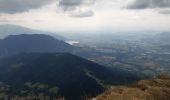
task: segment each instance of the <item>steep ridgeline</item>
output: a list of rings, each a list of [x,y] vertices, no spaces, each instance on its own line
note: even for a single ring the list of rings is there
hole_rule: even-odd
[[[24,52],[28,53],[31,52],[51,53],[62,52],[71,52],[75,47],[72,46],[60,40],[58,40],[48,35],[37,34],[25,35],[27,34],[23,34],[19,35],[11,35],[7,37],[4,39],[0,40],[0,57],[10,56],[13,55]]]
[[[66,53],[22,53],[24,54],[14,55],[16,56],[0,59],[0,88],[0,98],[8,97],[10,98],[14,98],[18,100],[21,100],[18,98],[37,98],[42,97],[42,95],[46,95],[46,97],[53,97],[57,98],[59,97],[63,97],[67,100],[80,100],[81,98],[95,96],[103,91],[105,85],[110,84],[114,81],[119,81],[113,77],[117,77],[118,79],[119,74],[123,74],[121,73],[113,73],[109,70],[104,67],[90,61],[83,59],[83,58]],[[17,96],[19,97],[14,97]],[[45,99],[40,99],[43,100]]]

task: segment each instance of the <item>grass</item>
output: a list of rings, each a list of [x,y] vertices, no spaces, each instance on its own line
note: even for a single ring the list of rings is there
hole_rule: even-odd
[[[114,86],[107,90],[102,94],[97,97],[96,96],[96,100],[170,100],[170,76],[166,75],[159,75],[149,80],[142,80],[136,83],[130,85],[124,86]]]

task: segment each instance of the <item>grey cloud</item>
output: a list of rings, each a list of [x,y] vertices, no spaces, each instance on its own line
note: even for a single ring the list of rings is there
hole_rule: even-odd
[[[89,17],[94,15],[94,12],[88,7],[93,4],[94,4],[96,0],[0,0],[0,13],[5,13],[12,14],[25,12],[31,10],[29,9],[34,9],[39,8],[45,5],[49,4],[53,2],[57,2],[57,7],[59,7],[61,11],[62,10],[64,13],[68,13],[71,15],[69,16],[82,17]],[[81,9],[85,7],[87,9],[89,10],[87,11],[88,10],[85,11]],[[80,11],[78,12],[74,13],[76,12],[74,11]]]
[[[5,17],[0,17],[0,22],[6,23],[11,22],[18,22],[16,23],[25,22],[27,21],[20,19],[9,19]]]
[[[77,8],[82,7],[80,6],[85,6],[86,5],[87,6],[95,3],[95,0],[59,0],[59,6],[62,10],[63,8],[63,11],[67,11],[74,10]]]
[[[88,7],[93,4],[94,4],[96,0],[59,0],[58,5],[61,10],[65,13],[65,12],[70,14],[70,16],[75,17],[90,17],[94,15],[94,12],[90,9]],[[82,10],[83,6],[84,7],[88,8],[88,10]]]
[[[83,0],[60,0],[59,3],[59,5],[68,6],[74,6],[81,5],[83,2]]]
[[[74,10],[76,7],[81,5],[82,4],[82,0],[60,0],[59,2],[59,6],[63,11],[67,11]]]
[[[0,19],[0,22],[10,22],[8,20],[4,19]]]
[[[127,6],[127,9],[140,9],[155,8],[169,8],[170,6],[170,0],[135,0],[133,3]]]
[[[79,11],[77,12],[71,13],[71,16],[74,17],[81,17],[79,18],[84,17],[90,17],[94,15],[94,12],[92,11]]]
[[[31,9],[39,8],[40,7],[44,5],[46,5],[50,3],[56,1],[54,0],[0,0],[0,13],[7,13],[11,14],[25,12],[30,10]]]
[[[170,9],[166,10],[168,9],[164,10],[160,10],[159,13],[162,14],[169,15],[170,13]]]

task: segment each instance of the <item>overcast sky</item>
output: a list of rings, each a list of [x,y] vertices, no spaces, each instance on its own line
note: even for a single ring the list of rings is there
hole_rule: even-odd
[[[55,32],[61,31],[65,32],[78,31],[78,32],[85,31],[142,31],[149,30],[158,31],[156,30],[165,31],[170,31],[170,0],[0,0],[0,24],[13,24],[25,26],[30,28],[43,30]]]

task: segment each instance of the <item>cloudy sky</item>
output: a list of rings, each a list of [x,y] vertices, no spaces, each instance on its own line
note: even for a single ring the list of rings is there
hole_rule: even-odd
[[[30,28],[56,32],[60,31],[65,32],[72,32],[79,31],[77,32],[86,31],[143,31],[147,30],[160,31],[170,31],[170,0],[0,0],[0,24],[14,24],[28,27]]]

